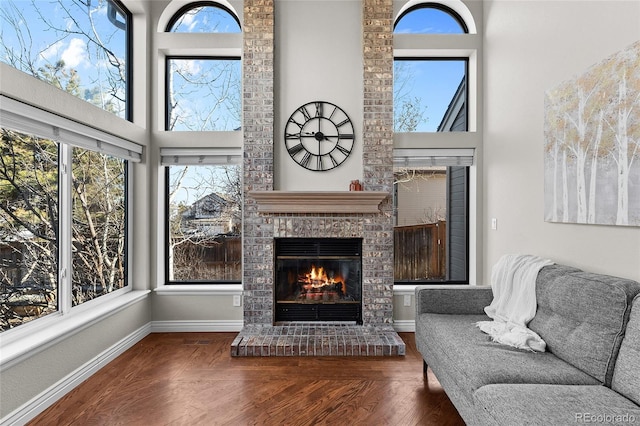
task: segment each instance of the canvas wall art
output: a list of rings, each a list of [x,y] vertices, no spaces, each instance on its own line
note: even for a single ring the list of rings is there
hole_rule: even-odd
[[[640,40],[632,45],[594,65],[580,75],[545,92],[544,152],[545,200],[545,221],[555,222],[629,226],[640,226]]]

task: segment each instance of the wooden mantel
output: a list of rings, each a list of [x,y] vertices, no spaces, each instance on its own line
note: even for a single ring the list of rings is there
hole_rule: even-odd
[[[375,191],[275,191],[249,191],[248,195],[256,200],[258,204],[258,211],[264,213],[380,213],[379,204],[390,194],[387,192]]]

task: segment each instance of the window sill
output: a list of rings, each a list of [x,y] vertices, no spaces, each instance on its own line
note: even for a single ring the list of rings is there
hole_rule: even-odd
[[[207,296],[214,295],[218,296],[225,295],[241,295],[243,291],[243,287],[242,284],[196,284],[190,285],[187,284],[183,285],[164,285],[160,286],[154,290],[157,295],[162,296]]]
[[[130,291],[103,303],[97,304],[88,309],[73,311],[65,315],[57,313],[37,320],[30,324],[26,324],[16,329],[14,334],[9,330],[0,335],[0,340],[2,344],[2,350],[0,354],[0,372],[52,346],[74,334],[144,299],[150,293],[147,291]]]
[[[419,286],[418,284],[406,284],[400,285],[394,284],[393,289],[393,294],[402,296],[405,295],[411,295],[415,294],[415,288]]]

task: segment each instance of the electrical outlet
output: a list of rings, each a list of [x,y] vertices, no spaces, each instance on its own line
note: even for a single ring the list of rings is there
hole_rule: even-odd
[[[234,295],[233,298],[233,305],[234,307],[238,307],[241,306],[241,295]]]
[[[404,294],[403,304],[406,308],[407,307],[411,306],[411,295],[407,295],[409,294],[405,295]]]

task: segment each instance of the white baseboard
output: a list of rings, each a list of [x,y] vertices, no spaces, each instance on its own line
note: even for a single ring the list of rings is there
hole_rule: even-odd
[[[15,410],[4,418],[0,420],[0,425],[23,425],[34,418],[48,407],[68,393],[103,367],[137,343],[150,333],[150,324],[148,323],[105,350],[94,358],[75,370],[59,381],[45,390],[34,398]]]
[[[175,321],[152,321],[150,324],[150,332],[233,332],[239,332],[243,327],[243,320],[204,320],[200,321],[184,320],[177,320]]]
[[[394,320],[393,324],[393,328],[398,332],[415,332],[415,321],[413,320]]]

